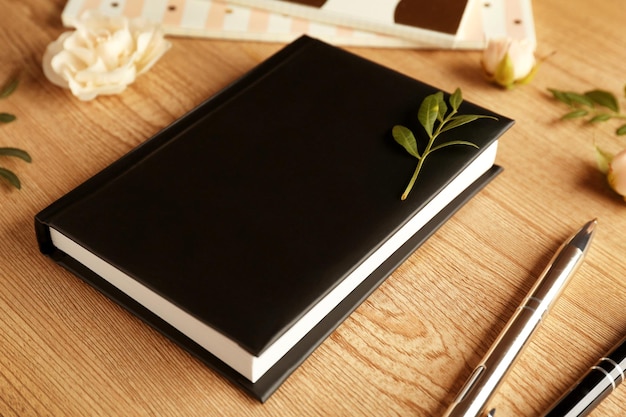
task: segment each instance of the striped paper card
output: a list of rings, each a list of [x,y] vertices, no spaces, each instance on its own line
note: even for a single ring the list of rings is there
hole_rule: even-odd
[[[432,44],[369,32],[348,27],[329,24],[265,10],[247,7],[217,0],[69,0],[62,14],[63,25],[72,28],[77,18],[86,10],[95,9],[110,15],[124,15],[131,18],[141,17],[161,25],[166,34],[176,36],[239,40],[249,40],[275,42],[289,42],[304,34],[338,45],[405,48],[417,48],[432,47]],[[531,0],[488,0],[488,2],[474,1],[470,3],[466,23],[457,37],[455,48],[464,49],[481,49],[488,37],[509,36],[515,38],[527,38],[534,42],[535,36],[531,4]]]

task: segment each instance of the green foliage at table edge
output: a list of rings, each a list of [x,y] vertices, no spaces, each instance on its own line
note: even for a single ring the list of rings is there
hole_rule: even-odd
[[[5,157],[13,157],[18,158],[30,163],[32,160],[31,156],[24,150],[12,147],[0,147],[0,156]],[[8,80],[0,89],[0,99],[5,99],[15,92],[19,84],[19,77],[16,76]],[[18,177],[15,173],[4,167],[0,167],[0,178],[6,180],[9,184],[18,189],[21,189],[21,183]],[[16,120],[16,116],[10,113],[0,112],[0,124],[6,124]]]

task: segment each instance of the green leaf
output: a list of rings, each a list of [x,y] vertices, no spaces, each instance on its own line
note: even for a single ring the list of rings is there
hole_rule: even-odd
[[[5,147],[0,147],[0,156],[7,156],[16,157],[30,163],[32,160],[31,156],[25,151],[17,148]]]
[[[8,113],[0,113],[0,123],[9,123],[15,120],[17,118],[13,115]]]
[[[594,106],[593,101],[585,95],[573,92],[565,92],[564,94],[566,95],[569,100],[573,103],[577,103],[581,104],[585,106],[592,107]]]
[[[621,126],[616,130],[616,134],[621,136],[622,135],[626,135],[626,124]]]
[[[444,99],[443,92],[439,91],[441,92],[436,93],[436,95],[438,102],[438,114],[437,119],[441,122],[442,122],[448,110],[448,107]]]
[[[21,184],[19,178],[11,171],[7,169],[0,167],[0,177],[4,178],[5,179],[13,186],[18,189],[22,188],[21,187]]]
[[[589,112],[588,111],[583,109],[579,109],[566,114],[561,118],[564,119],[571,119],[583,117],[589,114]]]
[[[558,90],[549,88],[548,90],[552,93],[554,98],[568,105],[568,106],[572,106],[573,104],[572,102],[565,92]]]
[[[611,115],[606,113],[601,113],[603,114],[599,114],[590,119],[589,122],[593,123],[600,122],[608,121],[612,117]]]
[[[458,115],[452,117],[448,123],[441,129],[441,133],[471,122],[483,118],[489,118],[497,121],[497,118],[492,116],[480,115]]]
[[[431,148],[431,152],[434,151],[438,150],[445,147],[455,145],[464,145],[473,147],[478,149],[480,147],[479,146],[471,142],[467,141],[455,140],[457,141],[450,141]]]
[[[418,151],[417,146],[417,142],[412,131],[404,126],[400,125],[395,125],[392,130],[392,134],[396,142],[404,147],[407,152],[413,156],[419,159],[421,158]]]
[[[455,111],[456,112],[460,106],[463,100],[462,93],[460,88],[457,88],[453,94],[450,97],[449,101],[451,106],[454,112]]]
[[[15,78],[10,79],[7,83],[0,88],[0,98],[5,98],[11,95],[16,89],[19,83],[19,78],[17,77],[13,77]]]
[[[585,96],[592,100],[595,103],[599,105],[607,108],[615,112],[619,112],[619,104],[615,96],[611,93],[606,91],[600,90],[593,90],[585,93]]]
[[[439,114],[439,100],[436,93],[428,96],[423,100],[418,112],[418,119],[425,130],[430,139],[432,136],[433,128]]]

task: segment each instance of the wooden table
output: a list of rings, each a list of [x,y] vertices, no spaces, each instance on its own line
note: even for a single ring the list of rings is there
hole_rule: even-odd
[[[623,97],[626,58],[625,33],[626,3],[622,0],[584,1],[541,0],[534,3],[539,56],[546,58],[532,84],[506,92],[483,80],[478,52],[348,48],[359,54],[448,91],[461,86],[466,98],[518,121],[501,142],[498,161],[506,171],[460,211],[382,285],[262,406],[147,326],[38,252],[32,222],[37,212],[281,48],[279,44],[177,38],[163,59],[123,94],[82,103],[44,78],[40,64],[45,47],[65,30],[59,22],[64,0],[0,0],[0,80],[19,70],[23,79],[16,93],[0,103],[0,110],[16,114],[19,120],[0,128],[0,145],[28,149],[34,163],[2,159],[2,165],[17,172],[24,184],[21,192],[0,184],[0,416],[266,416],[441,415],[536,279],[562,240],[587,220],[598,217],[598,232],[588,258],[492,402],[500,416],[537,416],[626,332],[626,203],[610,190],[595,166],[593,141],[613,151],[626,147],[626,138],[613,135],[611,126],[558,121],[566,108],[550,98],[547,87],[580,91],[601,87]],[[626,387],[622,387],[601,404],[593,416],[623,416],[626,412]]]

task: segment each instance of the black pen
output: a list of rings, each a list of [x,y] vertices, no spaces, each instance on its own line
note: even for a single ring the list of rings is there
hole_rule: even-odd
[[[626,368],[626,336],[605,356],[601,358],[571,389],[562,396],[543,417],[581,417],[586,416],[605,398],[618,386],[624,381]]]
[[[595,219],[588,222],[577,232],[562,244],[535,284],[502,331],[479,365],[475,369],[454,401],[445,413],[443,417],[471,417],[482,416],[490,399],[529,341],[531,337],[582,262],[591,243],[597,223]],[[490,417],[496,413],[493,408],[489,413]]]

